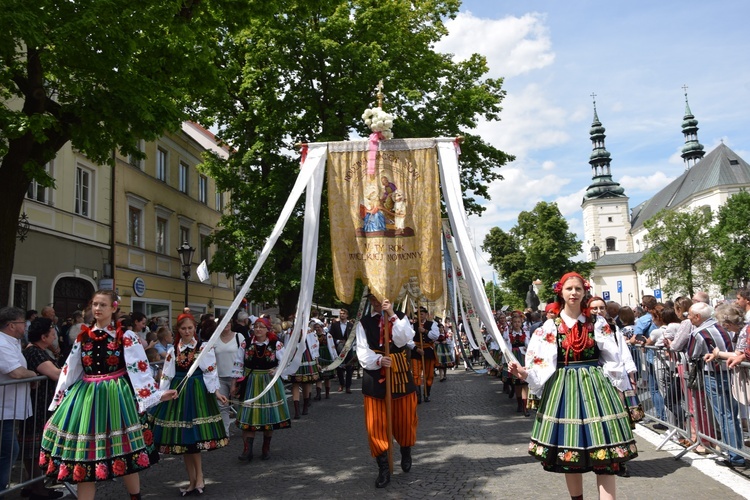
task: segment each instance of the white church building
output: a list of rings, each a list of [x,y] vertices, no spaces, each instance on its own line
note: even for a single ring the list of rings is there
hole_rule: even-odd
[[[685,171],[651,198],[630,210],[629,200],[620,184],[612,179],[610,154],[605,147],[605,129],[599,120],[594,102],[594,117],[590,132],[593,149],[589,161],[593,175],[582,201],[584,232],[584,246],[588,260],[597,263],[590,276],[593,294],[633,307],[639,305],[642,295],[653,295],[660,300],[675,298],[662,296],[660,287],[653,288],[648,285],[646,276],[639,272],[639,263],[645,252],[644,238],[647,233],[644,223],[663,209],[676,210],[689,210],[707,206],[715,213],[733,194],[750,187],[750,165],[723,143],[707,154],[697,138],[698,123],[691,111],[685,93],[686,107],[682,127],[685,140],[681,155],[684,161]],[[720,298],[716,293],[710,293],[713,299]]]

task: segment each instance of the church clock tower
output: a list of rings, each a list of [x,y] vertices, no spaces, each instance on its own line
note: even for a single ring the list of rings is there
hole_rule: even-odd
[[[594,99],[594,118],[589,132],[593,147],[589,162],[592,169],[592,182],[588,187],[582,200],[584,232],[584,251],[589,261],[594,261],[605,254],[628,253],[633,252],[632,240],[629,233],[630,223],[628,198],[620,184],[612,179],[610,164],[610,155],[605,146],[605,129],[599,119],[596,108],[596,102]]]

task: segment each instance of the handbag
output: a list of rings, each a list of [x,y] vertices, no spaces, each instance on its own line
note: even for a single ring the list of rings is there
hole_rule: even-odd
[[[700,390],[702,385],[701,382],[701,373],[704,367],[704,361],[702,356],[697,356],[690,359],[689,370],[687,382],[687,388],[694,390]]]
[[[635,390],[631,389],[623,391],[623,394],[628,411],[629,416],[630,420],[634,423],[641,421],[645,416],[645,414],[642,403],[640,402]]]

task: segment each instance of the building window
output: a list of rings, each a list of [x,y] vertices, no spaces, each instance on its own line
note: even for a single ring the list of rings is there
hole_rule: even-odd
[[[224,205],[224,193],[219,191],[217,191],[215,196],[216,208],[217,211],[223,211]]]
[[[157,217],[156,226],[156,252],[160,254],[166,254],[168,246],[168,222],[165,218]]]
[[[180,226],[180,234],[179,245],[182,245],[182,243],[186,242],[190,245],[190,229],[184,226]]]
[[[84,217],[90,217],[90,212],[92,185],[92,178],[93,176],[91,171],[79,165],[76,170],[75,189],[75,205],[74,209],[75,213]]]
[[[51,192],[48,188],[41,185],[36,181],[32,181],[29,185],[27,192],[27,198],[46,204],[51,204],[50,196]],[[52,176],[52,162],[48,162],[44,167],[45,172],[50,176]]]
[[[608,222],[611,222],[609,223],[613,222],[613,218],[612,217],[608,217]]]
[[[167,178],[167,152],[159,147],[157,150],[156,173],[157,179],[166,182]]]
[[[206,260],[208,263],[209,257],[209,248],[208,239],[207,235],[200,235],[200,258],[201,262]]]
[[[207,204],[207,177],[201,175],[199,178],[199,201],[204,204]]]
[[[183,162],[180,162],[179,169],[179,190],[184,193],[188,193],[188,170],[189,168],[187,164]]]
[[[616,251],[616,239],[612,237],[606,239],[606,249],[609,253],[611,251]]]
[[[142,170],[143,168],[143,163],[142,159],[132,154],[128,155],[128,164]],[[138,141],[136,145],[138,151],[143,152],[143,141]]]
[[[142,226],[142,210],[136,207],[131,206],[129,207],[128,228],[128,244],[135,247],[142,247],[142,242],[141,234]]]
[[[33,282],[19,279],[13,280],[13,306],[17,307],[24,310],[32,309],[33,287]]]

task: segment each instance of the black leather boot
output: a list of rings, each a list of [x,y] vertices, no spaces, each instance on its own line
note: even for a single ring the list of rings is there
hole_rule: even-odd
[[[376,480],[375,487],[378,488],[384,488],[389,484],[390,480],[390,473],[388,459],[388,455],[387,451],[376,457],[376,460],[379,470],[378,476]]]
[[[308,397],[309,398],[304,398],[303,402],[302,415],[308,415],[309,408],[310,404],[310,398]]]
[[[422,403],[422,393],[421,386],[418,386],[416,389],[417,399],[417,403],[420,404]]]
[[[316,395],[314,398],[314,400],[319,401],[321,400],[321,388],[317,387],[316,388]]]
[[[272,437],[273,436],[264,436],[263,440],[261,460],[266,460],[270,459],[270,444]]]
[[[424,399],[425,402],[430,402],[430,400],[431,386],[426,386],[425,389],[426,391]]]
[[[241,461],[252,461],[252,450],[254,438],[243,438],[243,452],[237,457]]]
[[[293,419],[299,419],[300,417],[300,405],[299,401],[293,401],[294,407],[294,414]]]
[[[401,457],[401,467],[404,472],[409,472],[412,466],[411,447],[400,447]]]

